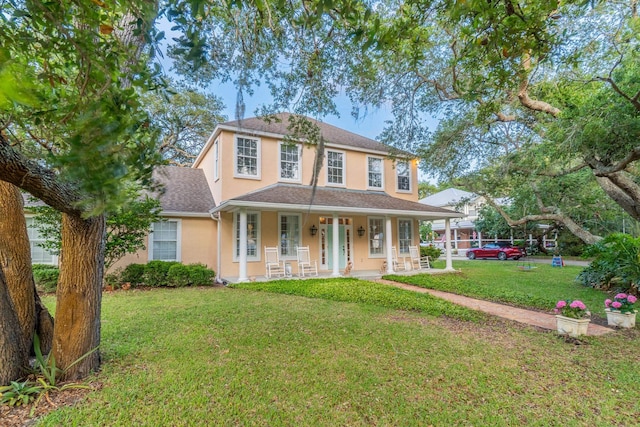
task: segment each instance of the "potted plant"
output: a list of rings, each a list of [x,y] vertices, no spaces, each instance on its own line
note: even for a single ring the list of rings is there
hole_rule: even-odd
[[[566,334],[573,337],[587,334],[588,325],[590,321],[590,313],[584,303],[578,300],[562,300],[557,303],[555,308],[556,316],[557,330],[559,334]]]
[[[613,300],[609,299],[605,299],[605,311],[607,315],[608,325],[626,328],[631,328],[635,327],[635,323],[637,310],[635,309],[634,305],[637,300],[636,296],[623,293],[618,293]]]

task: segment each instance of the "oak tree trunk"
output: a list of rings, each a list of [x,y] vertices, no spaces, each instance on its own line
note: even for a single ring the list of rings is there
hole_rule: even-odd
[[[11,381],[19,379],[24,373],[24,369],[28,363],[28,348],[24,347],[24,341],[20,336],[20,327],[16,313],[8,291],[2,267],[0,265],[0,385],[7,385]]]
[[[62,242],[60,258],[60,273],[57,290],[56,319],[54,329],[53,353],[57,365],[65,371],[62,380],[73,380],[85,377],[100,367],[100,357],[97,348],[100,342],[100,321],[101,293],[104,265],[104,246],[105,220],[103,215],[87,219],[71,214],[62,215]],[[74,365],[79,358],[84,359]]]

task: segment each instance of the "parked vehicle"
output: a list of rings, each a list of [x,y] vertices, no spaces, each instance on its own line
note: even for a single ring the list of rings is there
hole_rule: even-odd
[[[507,242],[493,242],[487,244],[480,248],[473,248],[468,250],[466,254],[468,258],[472,260],[478,258],[497,258],[500,260],[505,260],[509,258],[516,260],[522,257],[526,256],[526,254],[523,250],[516,246],[514,246]]]

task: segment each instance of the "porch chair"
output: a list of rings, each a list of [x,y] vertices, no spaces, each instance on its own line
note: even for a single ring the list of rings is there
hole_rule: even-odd
[[[420,255],[420,251],[418,246],[409,246],[409,250],[410,258],[411,268],[416,270],[420,270],[422,269],[422,265]]]
[[[393,270],[396,271],[405,270],[405,271],[410,269],[411,264],[407,262],[405,257],[403,257],[401,261],[399,261],[396,247],[392,245],[391,252],[392,250],[392,254]]]
[[[266,270],[265,275],[269,280],[272,276],[281,277],[286,276],[286,270],[284,262],[279,260],[279,251],[278,247],[269,247],[265,246],[265,266]]]
[[[305,277],[305,274],[309,275],[314,274],[312,275],[318,276],[317,260],[311,261],[310,256],[309,246],[304,247],[298,247],[297,250],[298,275],[301,277]]]

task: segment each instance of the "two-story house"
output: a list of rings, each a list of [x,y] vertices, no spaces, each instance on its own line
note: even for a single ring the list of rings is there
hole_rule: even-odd
[[[408,256],[410,246],[419,244],[419,220],[443,219],[448,225],[450,218],[460,217],[458,212],[418,203],[417,182],[417,160],[407,153],[391,155],[390,147],[378,142],[312,119],[319,128],[325,143],[323,164],[315,188],[311,184],[316,156],[316,146],[286,140],[289,114],[281,113],[276,121],[266,122],[258,118],[227,122],[217,126],[191,168],[162,167],[155,174],[166,189],[160,197],[165,221],[154,224],[154,231],[150,234],[147,250],[121,260],[118,265],[155,259],[205,263],[216,271],[219,277],[232,281],[242,281],[265,275],[264,246],[278,247],[280,259],[291,263],[295,273],[296,247],[308,246],[313,259],[317,260],[320,271],[338,277],[349,263],[354,272],[366,270],[379,271],[385,261],[388,272],[393,272],[391,248],[396,246],[399,256]],[[452,269],[449,253],[446,267]]]

